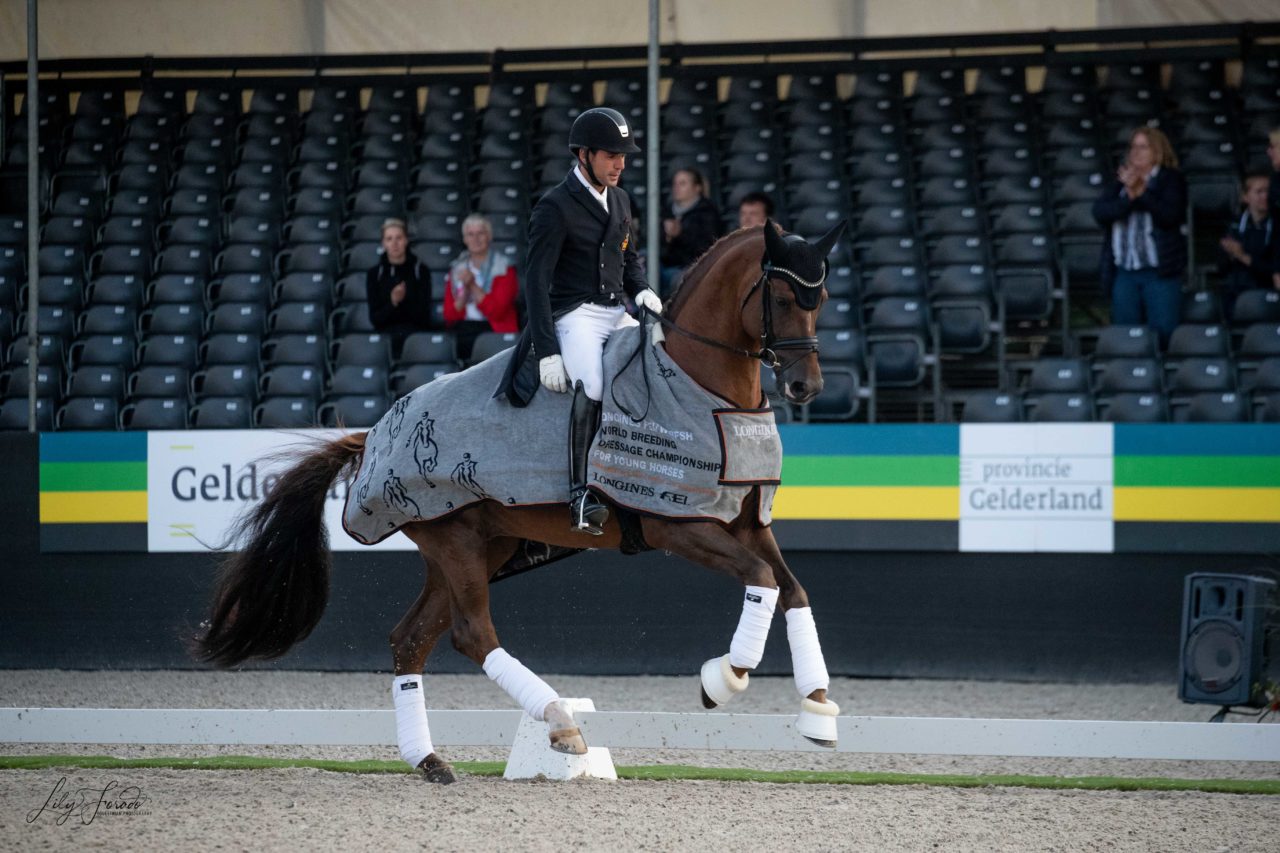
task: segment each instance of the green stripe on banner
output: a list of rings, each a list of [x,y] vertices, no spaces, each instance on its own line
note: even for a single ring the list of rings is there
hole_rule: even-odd
[[[44,492],[67,491],[145,491],[147,487],[147,462],[43,462],[40,466],[40,490]]]
[[[1129,486],[1158,487],[1280,487],[1280,457],[1232,456],[1117,456],[1114,461],[1114,485],[1118,487]]]
[[[1273,424],[1156,424],[1150,425],[1128,424],[1115,424],[1114,429],[1114,453],[1117,457],[1146,455],[1165,456],[1185,455],[1196,456],[1269,456],[1280,455],[1280,433]]]
[[[955,456],[784,456],[782,480],[786,486],[959,486],[959,458]]]
[[[147,462],[147,432],[40,433],[40,459],[41,463],[58,462]]]
[[[883,424],[873,425],[810,424],[806,425],[783,425],[778,428],[786,454],[805,456],[843,456],[847,455],[872,456],[958,456],[960,451],[960,436],[959,425],[943,424]]]

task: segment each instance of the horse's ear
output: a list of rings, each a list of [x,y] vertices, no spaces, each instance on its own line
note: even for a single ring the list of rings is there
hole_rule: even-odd
[[[817,241],[814,245],[822,258],[826,258],[847,226],[847,220],[841,220],[825,235]]]
[[[782,263],[787,254],[786,245],[772,219],[766,220],[763,230],[765,239],[766,258],[772,263]]]

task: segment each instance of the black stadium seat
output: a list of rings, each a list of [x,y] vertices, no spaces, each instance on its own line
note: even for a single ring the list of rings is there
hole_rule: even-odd
[[[1168,402],[1164,395],[1159,393],[1120,393],[1105,397],[1100,397],[1097,402],[1100,413],[1100,420],[1121,423],[1161,423],[1169,420],[1169,409]]]
[[[119,415],[121,428],[127,430],[184,430],[188,428],[188,409],[185,397],[175,398],[156,398],[139,399],[126,405],[121,409]]]
[[[253,423],[254,427],[283,429],[304,428],[316,426],[318,422],[316,416],[316,400],[310,397],[279,396],[265,399],[253,410]]]
[[[189,418],[191,427],[198,429],[247,429],[253,425],[253,407],[251,401],[246,398],[236,397],[209,397],[191,407]]]
[[[1000,423],[1017,422],[1023,420],[1023,409],[1021,397],[1017,394],[997,391],[982,391],[969,394],[963,398],[961,420],[970,423]]]
[[[118,404],[115,399],[95,397],[76,397],[68,400],[57,412],[54,423],[56,430],[115,430],[118,425]]]

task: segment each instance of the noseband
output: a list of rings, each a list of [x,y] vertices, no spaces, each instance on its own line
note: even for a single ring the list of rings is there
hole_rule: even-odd
[[[762,275],[748,291],[741,304],[740,313],[746,310],[747,303],[758,290],[761,296],[761,347],[754,351],[733,346],[684,329],[671,320],[647,308],[642,310],[666,327],[698,342],[750,358],[757,359],[776,371],[787,369],[811,353],[819,353],[819,339],[815,336],[777,338],[773,328],[772,301],[769,297],[768,283],[771,276],[775,274],[788,280],[794,287],[821,288],[825,282],[828,266],[824,259],[822,277],[816,282],[807,281],[791,270],[766,264],[762,268]],[[800,350],[799,355],[783,363],[777,353],[783,350]]]

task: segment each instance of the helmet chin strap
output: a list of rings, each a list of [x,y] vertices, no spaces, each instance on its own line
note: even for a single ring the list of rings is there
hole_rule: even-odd
[[[605,190],[605,185],[596,176],[591,164],[591,154],[594,149],[579,148],[579,164],[583,166],[589,181],[593,187],[597,187],[601,191]],[[586,156],[580,156],[585,150]]]

